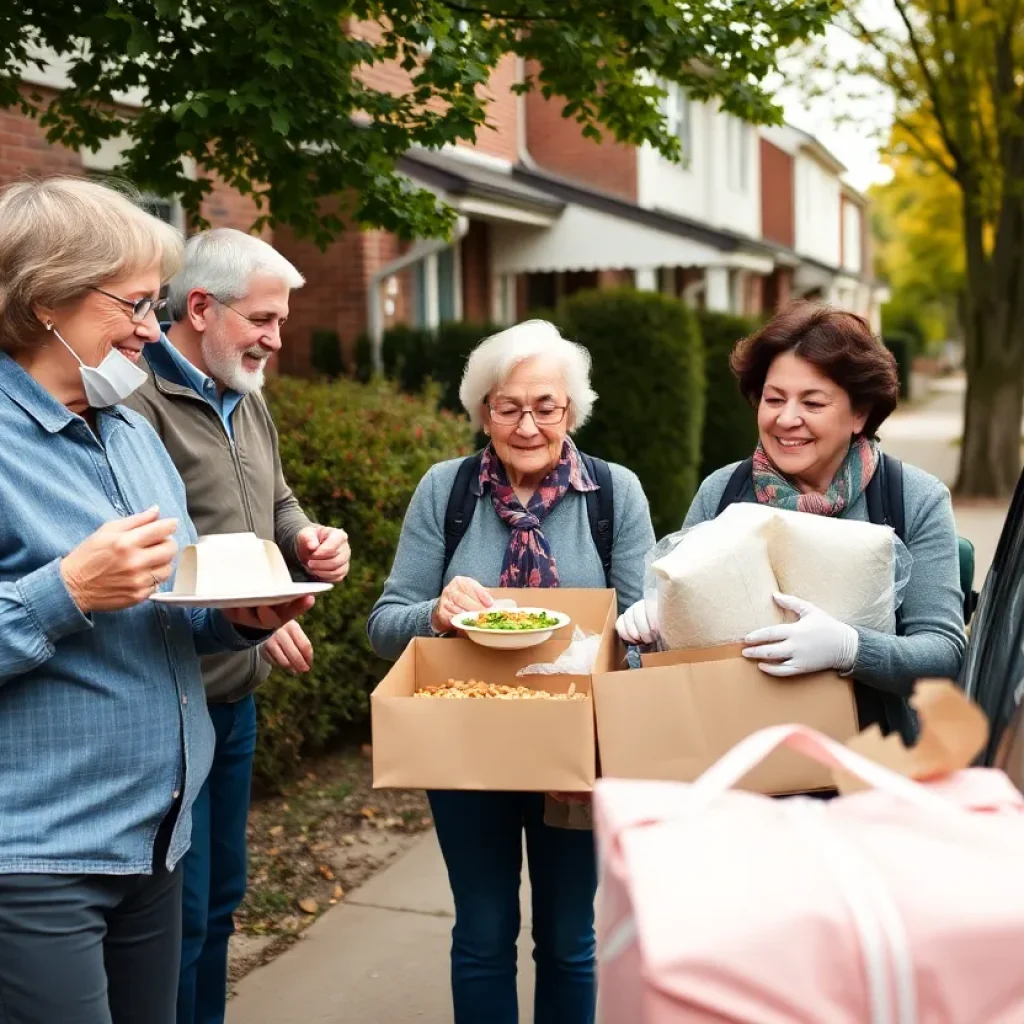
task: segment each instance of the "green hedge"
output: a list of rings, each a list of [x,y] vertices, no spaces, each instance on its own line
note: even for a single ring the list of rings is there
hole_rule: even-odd
[[[382,358],[384,377],[396,382],[402,391],[412,394],[420,393],[431,379],[440,386],[440,406],[454,412],[461,410],[458,390],[467,357],[474,347],[484,338],[502,329],[498,325],[466,322],[446,322],[433,329],[398,325],[386,331],[382,340]],[[364,335],[356,343],[356,378],[366,383],[372,376],[372,363],[369,339]]]
[[[343,527],[350,535],[354,561],[348,579],[319,601],[301,623],[314,644],[315,662],[310,674],[298,677],[276,672],[258,695],[261,729],[256,771],[262,782],[276,786],[296,768],[301,756],[322,750],[344,724],[366,716],[369,692],[387,667],[373,655],[365,635],[366,620],[390,570],[404,513],[416,484],[433,463],[471,451],[471,430],[465,420],[436,410],[436,391],[421,397],[399,395],[393,385],[378,383],[363,385],[343,378],[329,382],[311,382],[279,377],[268,383],[267,395],[280,435],[280,449],[285,477],[313,521]]]
[[[883,339],[885,345],[892,353],[897,365],[900,387],[900,398],[905,399],[910,398],[910,381],[912,365],[917,343],[915,337],[903,332],[892,331],[885,334]]]
[[[586,346],[593,359],[592,383],[599,396],[592,419],[577,435],[581,450],[628,467],[638,474],[650,503],[653,523],[658,536],[679,528],[697,487],[705,386],[703,349],[695,316],[679,301],[657,293],[625,289],[577,293],[559,307],[556,318],[564,334]]]
[[[719,468],[752,455],[758,439],[755,411],[741,394],[729,364],[730,355],[737,341],[755,331],[759,325],[756,320],[719,312],[703,311],[696,314],[704,344],[706,367],[706,406],[703,436],[700,474],[702,479]]]

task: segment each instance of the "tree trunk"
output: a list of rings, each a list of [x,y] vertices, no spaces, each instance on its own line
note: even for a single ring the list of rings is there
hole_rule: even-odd
[[[1021,468],[1021,426],[1024,413],[1024,262],[1021,257],[1024,244],[1024,201],[1016,192],[1003,193],[994,246],[986,252],[980,194],[970,180],[964,182],[964,207],[966,291],[964,298],[965,367],[968,381],[965,405],[965,426],[956,494],[966,498],[1004,498],[1013,493]]]
[[[1003,498],[1013,493],[1021,467],[1021,423],[1024,412],[1024,379],[1020,370],[1007,374],[998,368],[993,372],[978,367],[969,375],[965,407],[965,427],[956,492],[958,496],[977,498]]]

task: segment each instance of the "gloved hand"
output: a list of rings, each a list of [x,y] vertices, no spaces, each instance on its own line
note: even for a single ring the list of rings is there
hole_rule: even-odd
[[[627,644],[640,645],[646,645],[654,642],[654,635],[658,628],[653,605],[648,607],[646,600],[640,600],[629,607],[616,621],[616,629],[621,639]]]
[[[776,593],[773,597],[779,606],[798,615],[798,621],[769,627],[755,631],[746,637],[744,643],[752,645],[743,650],[744,657],[757,660],[759,668],[766,673],[778,677],[787,677],[830,670],[849,672],[854,668],[859,646],[859,636],[854,628],[837,620],[810,603],[798,598]]]

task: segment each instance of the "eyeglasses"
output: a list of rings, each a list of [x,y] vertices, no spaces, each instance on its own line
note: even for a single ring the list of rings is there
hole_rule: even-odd
[[[230,310],[238,316],[252,325],[258,328],[263,329],[272,328],[275,319],[274,315],[253,318],[243,313],[232,305],[224,301],[212,294],[208,293],[210,298],[222,306]],[[288,317],[282,317],[277,319],[277,325],[279,329],[284,327]]]
[[[508,426],[518,426],[527,414],[531,415],[536,426],[553,426],[562,422],[565,417],[569,404],[560,405],[544,402],[537,407],[521,406],[511,402],[500,402],[494,405],[488,404],[488,408],[493,422],[499,425]]]
[[[94,286],[92,290],[131,309],[131,319],[133,323],[142,323],[150,313],[159,313],[167,307],[167,299],[154,300],[148,296],[135,300],[126,299]]]

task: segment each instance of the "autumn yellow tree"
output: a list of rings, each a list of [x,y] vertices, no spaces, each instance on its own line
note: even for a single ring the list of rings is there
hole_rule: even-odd
[[[936,198],[935,227],[959,223],[964,279],[961,313],[968,383],[965,410],[965,432],[956,491],[965,496],[1000,497],[1012,492],[1020,470],[1020,427],[1024,406],[1024,10],[1019,0],[841,0],[836,24],[857,46],[824,48],[819,65],[845,81],[890,89],[895,102],[895,120],[905,158],[948,178],[951,185],[948,209],[943,218],[941,192]],[[937,268],[925,260],[922,272]],[[918,250],[917,259],[934,254]]]
[[[930,342],[961,334],[959,320],[964,284],[963,237],[960,212],[961,193],[950,176],[928,159],[922,159],[902,125],[895,125],[882,158],[893,174],[888,183],[872,186],[869,192],[873,207],[876,271],[890,286],[893,300],[883,311],[883,327],[890,312],[897,326],[911,319],[919,324]],[[926,133],[932,125],[920,124],[919,130]]]

